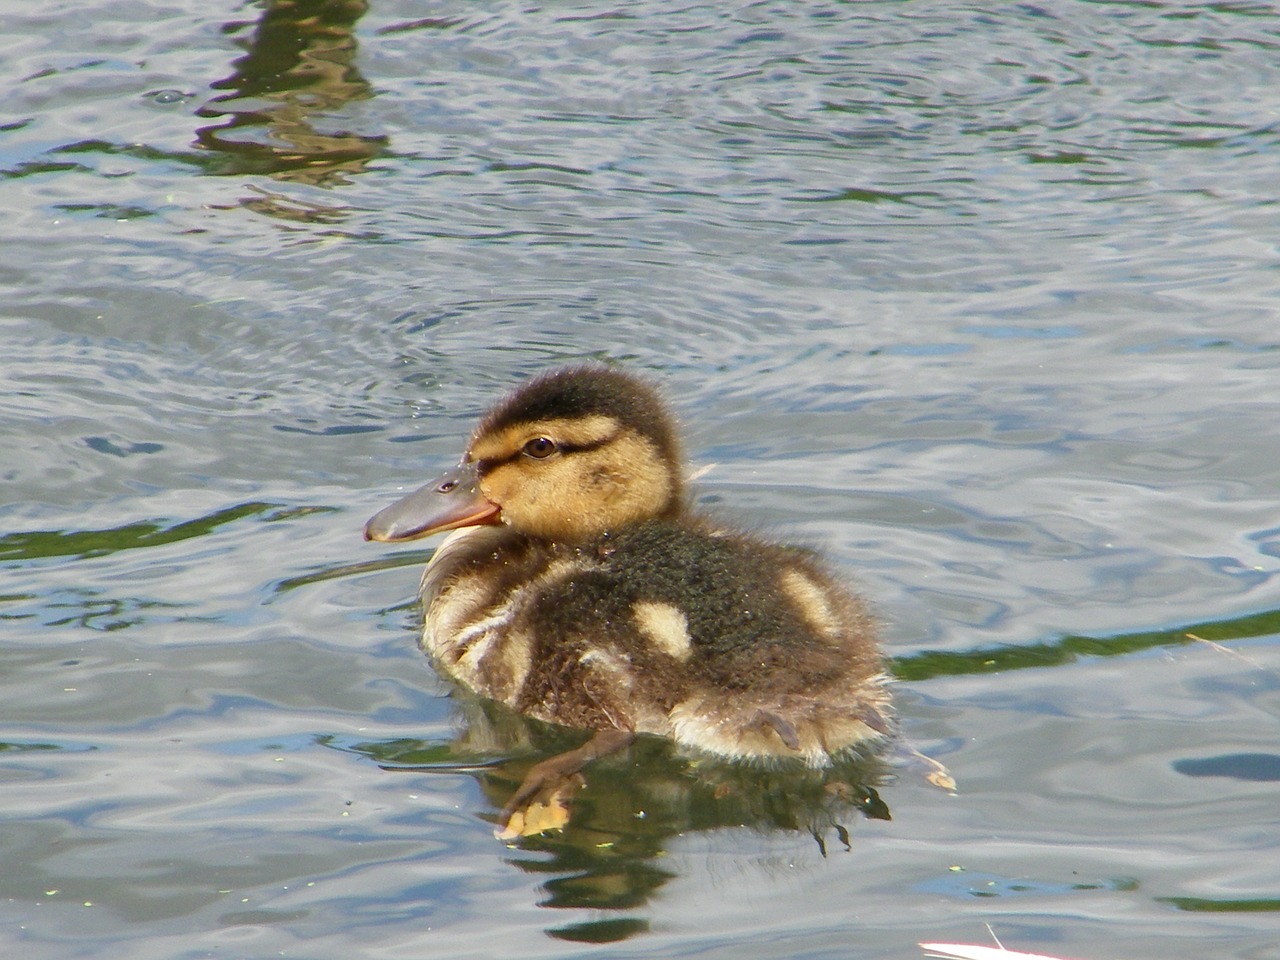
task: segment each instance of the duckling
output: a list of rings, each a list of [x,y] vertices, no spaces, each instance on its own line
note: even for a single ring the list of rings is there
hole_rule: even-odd
[[[444,672],[481,695],[539,719],[595,732],[591,741],[556,766],[558,777],[647,733],[669,738],[681,746],[735,760],[775,763],[791,759],[816,768],[889,735],[889,692],[873,619],[863,604],[810,554],[726,528],[689,507],[681,452],[672,416],[653,387],[629,373],[601,366],[575,366],[539,375],[493,407],[474,430],[460,466],[371,517],[364,530],[366,540],[403,541],[451,530],[426,567],[420,589],[426,617],[421,644]]]

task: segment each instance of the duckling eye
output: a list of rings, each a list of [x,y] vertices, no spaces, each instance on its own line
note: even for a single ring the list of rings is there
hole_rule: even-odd
[[[523,447],[523,453],[528,456],[535,459],[545,459],[557,451],[557,444],[552,440],[545,437],[538,437],[527,442]]]

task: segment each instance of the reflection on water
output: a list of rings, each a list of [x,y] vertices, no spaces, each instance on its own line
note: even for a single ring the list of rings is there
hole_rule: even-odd
[[[1245,616],[1195,624],[1172,629],[1143,631],[1104,637],[1096,636],[1067,635],[1046,642],[1016,646],[986,647],[962,652],[924,651],[895,659],[892,664],[893,673],[899,680],[924,680],[943,676],[999,672],[1064,664],[1085,656],[1103,657],[1131,654],[1146,650],[1202,643],[1222,649],[1221,642],[1280,634],[1280,610],[1268,610]]]
[[[90,557],[106,555],[123,550],[161,546],[203,536],[224,525],[244,518],[275,514],[271,519],[282,519],[298,512],[280,508],[279,503],[249,502],[216,511],[209,515],[168,524],[159,520],[140,521],[111,528],[87,530],[42,530],[0,534],[0,561],[23,561],[59,557]]]
[[[357,47],[352,30],[369,5],[363,0],[273,0],[267,3],[247,45],[249,51],[235,62],[235,73],[211,86],[231,92],[213,98],[197,112],[201,117],[230,119],[197,130],[197,145],[226,154],[229,162],[220,172],[231,176],[254,173],[317,184],[343,183],[343,173],[357,173],[384,148],[386,137],[320,129],[326,119],[349,103],[372,96],[372,90],[354,63]],[[244,24],[230,23],[225,27],[228,33],[238,31]]]
[[[1173,765],[1174,769],[1185,775],[1195,777],[1225,777],[1247,781],[1268,782],[1280,781],[1280,755],[1259,753],[1241,753],[1214,757],[1178,760]]]
[[[642,736],[625,751],[589,765],[557,816],[526,836],[503,836],[517,854],[509,862],[519,870],[547,876],[542,906],[555,909],[609,910],[607,917],[547,930],[551,935],[566,940],[600,942],[619,940],[649,929],[646,920],[615,914],[642,906],[676,874],[660,865],[674,837],[727,828],[809,834],[824,857],[832,847],[853,851],[849,825],[858,818],[890,820],[889,807],[875,789],[889,780],[888,765],[876,758],[851,756],[823,771],[798,766],[772,770],[681,754],[670,740]],[[581,744],[585,734],[535,721],[458,688],[454,698],[463,717],[460,735],[452,741],[395,740],[355,742],[333,737],[320,738],[323,744],[368,756],[385,769],[468,774],[474,778],[493,808],[492,822],[535,763]]]

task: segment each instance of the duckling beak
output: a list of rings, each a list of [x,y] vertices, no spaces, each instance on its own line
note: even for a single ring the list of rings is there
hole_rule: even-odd
[[[367,522],[364,528],[364,539],[386,542],[393,542],[417,539],[438,532],[464,527],[500,523],[500,508],[483,496],[479,489],[476,465],[468,462],[452,470],[380,511]]]

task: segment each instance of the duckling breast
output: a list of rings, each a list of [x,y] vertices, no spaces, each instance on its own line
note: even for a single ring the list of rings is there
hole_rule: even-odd
[[[501,527],[469,527],[454,532],[439,547],[424,571],[421,594],[425,614],[421,646],[448,674],[487,697],[513,705],[522,689],[536,653],[534,640],[522,620],[522,613],[550,584],[581,572],[581,564],[568,557],[536,548],[535,544]]]

